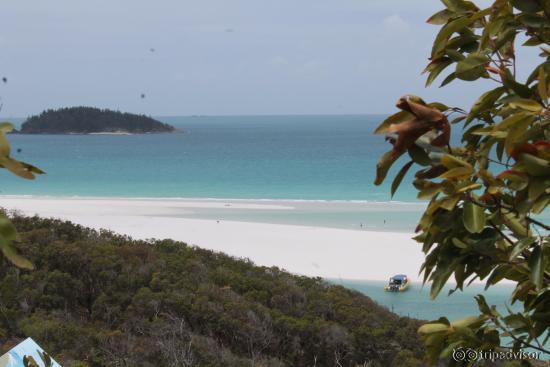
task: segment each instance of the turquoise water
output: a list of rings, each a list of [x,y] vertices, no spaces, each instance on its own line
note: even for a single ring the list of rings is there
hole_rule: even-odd
[[[47,175],[34,182],[24,182],[2,172],[1,194],[35,194],[93,196],[214,198],[360,200],[390,201],[389,183],[379,187],[373,185],[376,161],[383,152],[391,148],[382,138],[371,133],[384,116],[363,116],[274,116],[220,117],[180,117],[160,118],[164,122],[171,123],[185,132],[178,134],[120,136],[44,135],[40,136],[10,135],[16,158],[34,163],[46,171]],[[404,183],[394,200],[412,201],[415,197],[414,189]]]
[[[479,294],[483,294],[490,305],[496,305],[501,312],[506,313],[505,303],[510,306],[509,297],[513,289],[513,285],[501,285],[484,290],[484,285],[474,284],[466,288],[462,292],[458,291],[448,296],[450,287],[446,286],[435,300],[430,300],[429,291],[429,286],[422,287],[421,283],[411,285],[407,291],[397,293],[384,291],[384,282],[374,281],[337,280],[332,279],[331,283],[342,285],[358,291],[367,295],[392,311],[401,315],[426,320],[434,320],[443,315],[452,321],[470,315],[478,315],[479,311],[474,297]]]

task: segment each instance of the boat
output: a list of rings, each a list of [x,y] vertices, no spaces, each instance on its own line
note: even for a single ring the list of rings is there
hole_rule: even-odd
[[[397,274],[390,278],[389,283],[384,287],[385,291],[394,292],[401,292],[407,290],[410,284],[410,280],[409,279],[406,275],[402,274]]]

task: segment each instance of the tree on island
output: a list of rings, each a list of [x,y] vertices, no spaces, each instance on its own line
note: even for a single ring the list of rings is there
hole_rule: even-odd
[[[480,9],[473,2],[460,0],[442,0],[446,8],[429,18],[428,23],[442,26],[434,42],[429,63],[425,71],[428,86],[448,67],[455,69],[442,81],[441,87],[456,80],[471,81],[482,79],[495,81],[495,87],[480,96],[468,112],[436,102],[427,103],[417,96],[404,96],[396,103],[400,111],[383,122],[374,132],[387,135],[393,149],[382,156],[378,163],[375,185],[382,184],[392,164],[408,153],[409,160],[396,175],[391,187],[392,196],[410,168],[415,164],[419,166],[413,183],[420,199],[428,199],[429,203],[418,225],[416,240],[421,243],[426,257],[421,269],[425,282],[431,282],[431,297],[435,298],[453,275],[459,291],[476,279],[485,281],[486,289],[504,280],[515,284],[509,300],[522,306],[518,312],[510,309],[505,313],[489,305],[481,294],[476,297],[481,315],[451,322],[444,317],[420,327],[419,331],[425,340],[429,362],[434,363],[439,359],[450,359],[453,365],[472,365],[475,352],[502,349],[509,340],[514,351],[524,348],[549,353],[547,345],[550,323],[550,226],[539,218],[550,202],[550,112],[548,102],[550,79],[550,0],[497,0],[488,8]],[[525,81],[517,79],[515,43],[522,39],[522,46],[540,52],[541,62]],[[463,129],[460,146],[449,145],[452,127]]]
[[[79,134],[100,133],[114,133],[118,132],[129,133],[155,133],[172,132],[176,130],[173,126],[166,124],[147,116],[89,107],[72,107],[53,110],[47,110],[38,115],[30,117],[23,123],[20,132],[28,134],[66,134],[75,133]]]

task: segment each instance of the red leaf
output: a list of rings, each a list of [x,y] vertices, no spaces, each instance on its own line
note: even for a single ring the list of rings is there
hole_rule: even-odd
[[[538,154],[537,146],[533,144],[529,143],[525,143],[517,146],[513,149],[511,153],[511,157],[516,160],[517,160],[520,154],[524,153],[528,153],[537,156]]]
[[[434,166],[428,169],[422,170],[417,172],[415,176],[416,178],[423,179],[432,179],[437,177],[447,171],[446,167],[442,165],[437,165],[439,166]]]

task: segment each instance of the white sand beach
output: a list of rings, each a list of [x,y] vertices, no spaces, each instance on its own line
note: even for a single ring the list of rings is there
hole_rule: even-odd
[[[384,280],[396,273],[405,273],[414,280],[418,280],[418,271],[423,260],[421,246],[411,239],[412,234],[407,233],[344,229],[308,226],[207,219],[192,219],[183,217],[198,208],[218,209],[221,218],[224,210],[237,207],[244,210],[292,210],[292,204],[287,202],[264,201],[161,199],[81,198],[25,197],[2,196],[0,200],[0,206],[9,210],[17,210],[24,214],[64,219],[97,229],[104,228],[140,239],[155,238],[159,239],[168,238],[181,241],[204,248],[222,252],[241,258],[247,258],[259,265],[280,267],[297,274],[330,278],[373,280]]]

